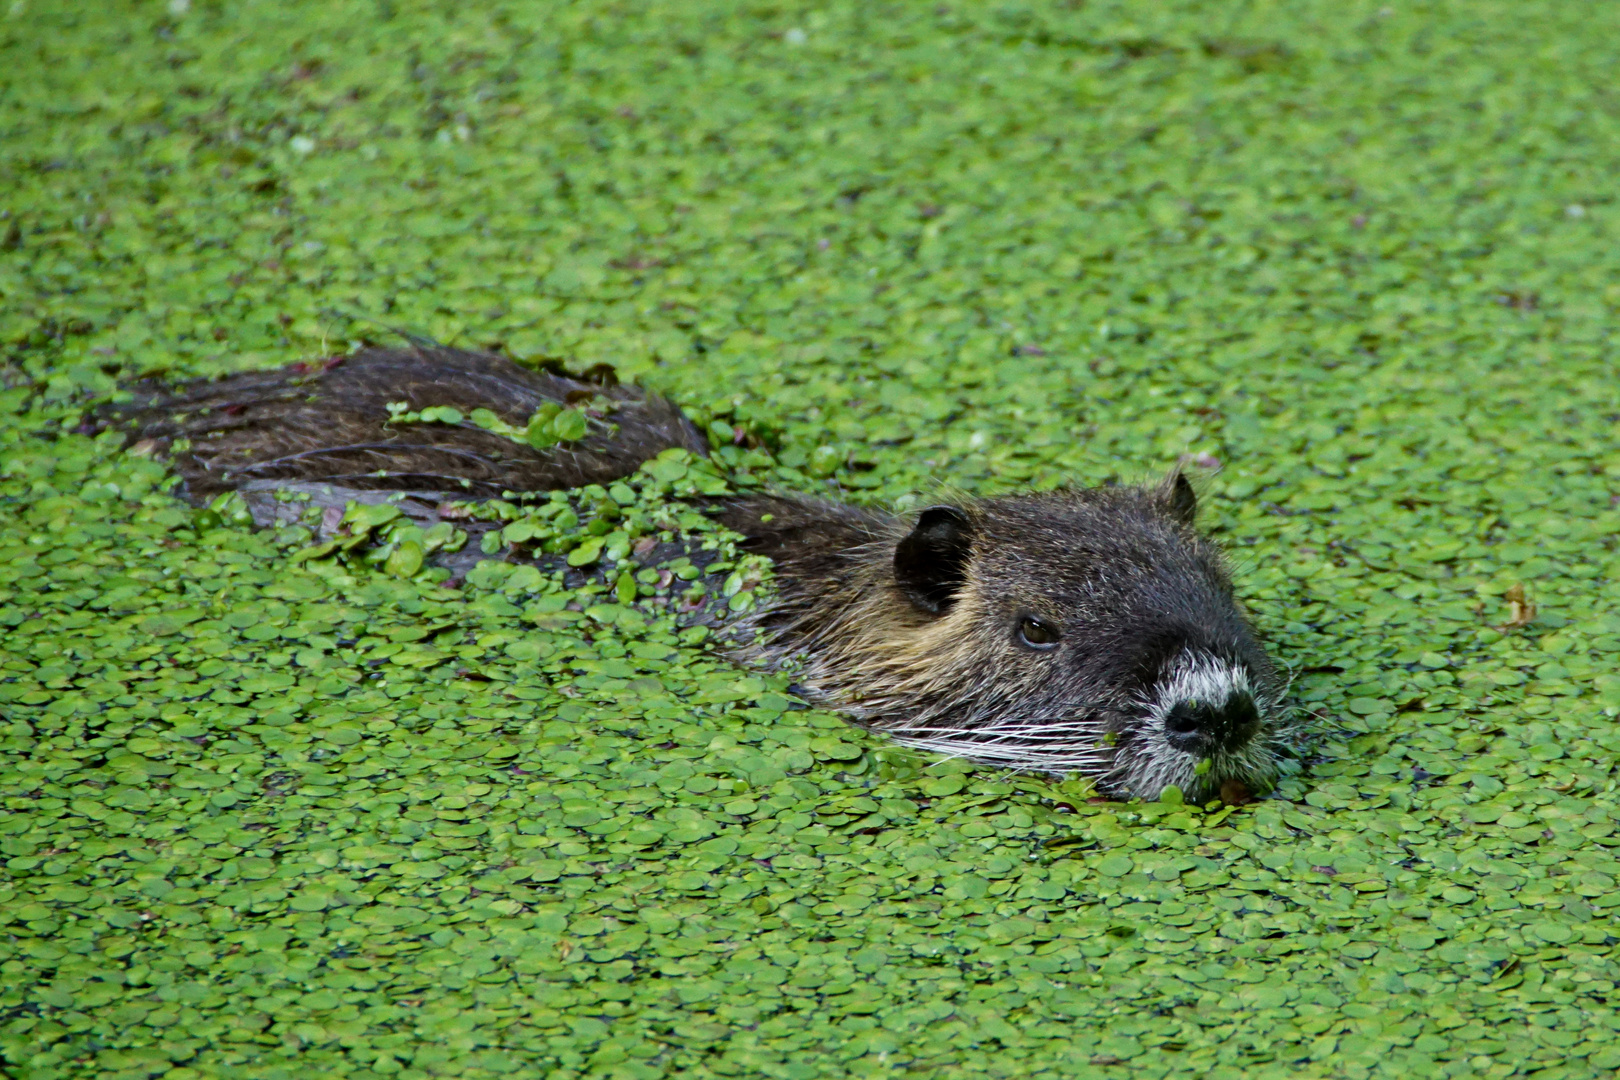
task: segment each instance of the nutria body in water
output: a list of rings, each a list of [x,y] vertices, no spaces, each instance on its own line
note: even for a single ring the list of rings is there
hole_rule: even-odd
[[[708,508],[774,564],[777,598],[748,621],[758,632],[745,651],[756,661],[793,666],[806,695],[906,744],[1013,768],[1088,775],[1108,794],[1153,798],[1173,784],[1191,797],[1241,800],[1273,783],[1282,746],[1281,680],[1238,605],[1220,550],[1194,528],[1196,497],[1177,472],[1159,486],[1079,489],[950,503],[905,514],[791,494],[745,495],[715,500]],[[319,364],[147,392],[119,411],[135,437],[161,451],[181,437],[190,445],[171,456],[193,500],[222,492],[333,483],[350,490],[435,492],[465,498],[572,487],[620,479],[670,446],[707,454],[705,440],[674,404],[595,371],[592,378],[529,369],[492,354],[422,346],[406,350],[369,349]],[[593,405],[590,428],[577,438],[538,449],[468,422],[390,424],[392,412],[450,406],[463,416],[482,410],[518,427],[547,403]]]

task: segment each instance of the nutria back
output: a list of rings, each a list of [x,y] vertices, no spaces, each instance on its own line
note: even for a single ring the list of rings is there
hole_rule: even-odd
[[[315,363],[192,382],[176,388],[137,386],[135,401],[117,409],[117,421],[161,452],[183,438],[190,446],[171,457],[191,496],[201,499],[256,481],[329,482],[356,489],[409,489],[477,497],[606,483],[632,473],[644,462],[673,445],[706,455],[707,443],[679,409],[664,398],[620,383],[606,364],[580,375],[527,368],[494,354],[423,345],[407,349],[370,348]],[[574,407],[587,421],[582,436],[541,447],[530,446],[476,424],[472,414],[485,409],[505,424],[522,427],[546,404]],[[403,404],[407,413],[439,406],[462,413],[460,422],[399,423],[389,408]]]

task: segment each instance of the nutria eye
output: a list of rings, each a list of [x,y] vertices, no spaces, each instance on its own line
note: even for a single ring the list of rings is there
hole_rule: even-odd
[[[1044,651],[1054,648],[1059,640],[1060,634],[1054,625],[1032,616],[1025,616],[1020,621],[1018,627],[1018,636],[1021,643],[1031,648]]]

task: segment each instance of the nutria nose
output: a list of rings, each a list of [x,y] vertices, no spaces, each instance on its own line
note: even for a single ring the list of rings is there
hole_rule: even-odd
[[[1236,750],[1254,737],[1260,727],[1258,710],[1252,695],[1245,691],[1238,691],[1228,696],[1225,701],[1218,704],[1202,701],[1188,700],[1177,703],[1164,718],[1167,740],[1176,749],[1192,753],[1209,754]]]

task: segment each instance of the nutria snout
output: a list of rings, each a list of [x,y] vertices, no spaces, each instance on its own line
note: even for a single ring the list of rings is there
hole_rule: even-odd
[[[1247,744],[1260,729],[1261,716],[1253,695],[1248,689],[1234,687],[1207,697],[1180,700],[1165,714],[1163,722],[1170,745],[1179,750],[1205,757],[1231,752]]]

